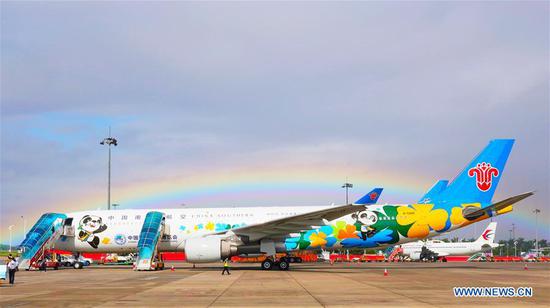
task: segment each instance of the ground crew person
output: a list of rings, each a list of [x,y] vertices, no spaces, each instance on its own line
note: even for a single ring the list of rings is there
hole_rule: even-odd
[[[8,268],[9,280],[9,284],[14,284],[15,275],[15,271],[16,273],[18,267],[18,263],[14,257],[12,257],[8,259],[10,260],[7,266]]]
[[[224,275],[226,271],[228,275],[231,275],[229,271],[229,261],[227,257],[224,261],[222,273],[222,275]]]

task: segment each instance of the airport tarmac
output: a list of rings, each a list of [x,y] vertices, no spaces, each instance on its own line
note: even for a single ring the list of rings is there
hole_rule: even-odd
[[[80,270],[69,269],[51,270],[44,272],[17,272],[16,285],[12,287],[3,282],[0,291],[0,307],[70,306],[87,307],[190,306],[197,307],[220,306],[306,306],[310,307],[329,306],[436,306],[469,305],[476,306],[487,305],[510,306],[538,305],[548,307],[550,303],[550,264],[528,264],[528,271],[522,263],[339,263],[332,265],[325,263],[293,264],[291,271],[261,271],[258,264],[232,264],[232,276],[221,276],[221,264],[197,265],[196,269],[185,263],[177,263],[175,271],[168,270],[153,272],[136,272],[125,266],[93,266]],[[497,298],[456,298],[452,292],[455,286],[511,287],[533,287],[533,297]],[[389,272],[388,276],[383,275],[385,267]]]

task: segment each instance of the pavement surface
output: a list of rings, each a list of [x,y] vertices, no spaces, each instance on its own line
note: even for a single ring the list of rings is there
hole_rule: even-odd
[[[221,276],[221,264],[198,265],[195,269],[189,264],[177,263],[174,271],[168,270],[153,272],[136,272],[125,266],[91,266],[81,270],[65,269],[36,272],[18,271],[15,287],[2,282],[0,289],[0,307],[152,307],[188,306],[197,307],[251,306],[255,307],[288,306],[310,307],[331,306],[357,307],[362,306],[410,307],[477,306],[497,305],[501,307],[516,306],[539,306],[550,307],[550,264],[528,264],[528,270],[524,270],[524,265],[519,263],[347,263],[331,265],[324,263],[293,264],[290,271],[262,271],[257,264],[233,264],[231,268],[232,275]],[[505,287],[533,287],[533,297],[493,298],[456,298],[453,293],[453,286]],[[389,273],[388,277],[383,275],[385,267]]]

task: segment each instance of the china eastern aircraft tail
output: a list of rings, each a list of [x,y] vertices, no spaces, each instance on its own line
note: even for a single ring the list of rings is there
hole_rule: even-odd
[[[479,238],[474,242],[479,243],[493,243],[495,238],[496,230],[497,226],[497,222],[491,222],[482,233]]]
[[[514,143],[514,139],[495,139],[490,142],[456,177],[441,193],[434,197],[438,202],[459,202],[466,203],[473,202],[482,204],[482,206],[490,204],[496,188],[501,178],[506,163]]]

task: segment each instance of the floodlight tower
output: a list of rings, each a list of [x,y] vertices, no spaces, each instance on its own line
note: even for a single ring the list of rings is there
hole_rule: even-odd
[[[108,186],[107,203],[107,207],[109,211],[111,208],[111,200],[110,196],[111,194],[110,190],[111,182],[111,145],[117,146],[118,142],[115,138],[111,137],[111,127],[109,127],[109,136],[108,138],[104,138],[100,143],[102,145],[107,145],[108,147]]]
[[[535,215],[536,226],[535,229],[536,233],[535,244],[535,251],[537,258],[539,255],[538,238],[538,215],[541,211],[540,209],[536,209],[532,211],[536,214]]]
[[[348,190],[351,188],[353,188],[353,184],[349,183],[348,184],[347,182],[342,185],[342,188],[345,188],[346,194],[346,204],[350,204],[348,202]]]
[[[12,250],[12,237],[13,227],[15,227],[15,225],[10,225],[9,227],[8,225],[9,235],[9,251],[11,254]]]

